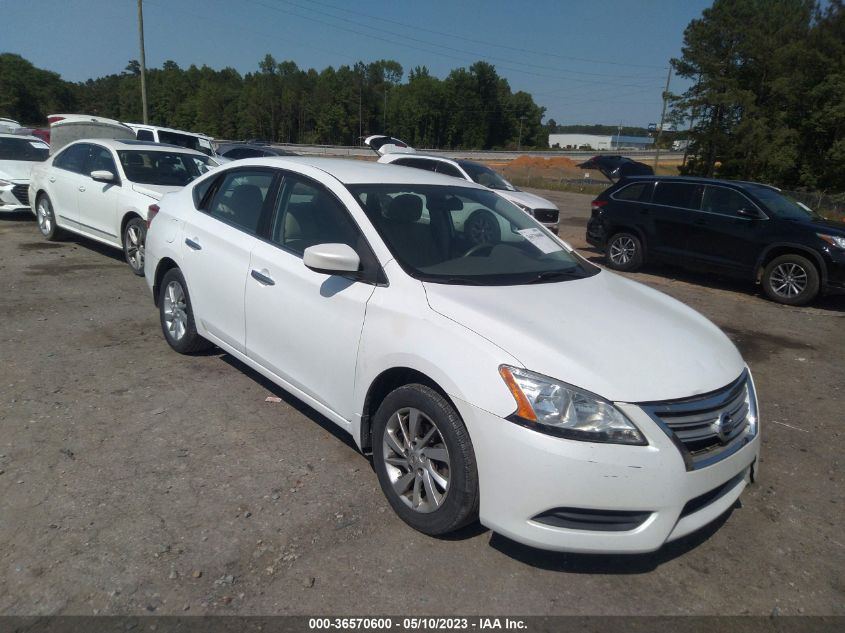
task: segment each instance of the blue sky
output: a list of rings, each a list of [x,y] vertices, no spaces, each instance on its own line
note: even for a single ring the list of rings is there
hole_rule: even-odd
[[[256,70],[259,60],[269,52],[279,61],[289,59],[306,69],[385,59],[399,60],[406,73],[415,66],[427,66],[434,76],[444,77],[452,69],[482,59],[495,65],[500,75],[507,78],[513,90],[527,90],[557,123],[596,123],[644,125],[658,120],[669,58],[680,55],[684,27],[712,2],[706,0],[601,0],[590,2],[567,0],[461,0],[457,1],[363,0],[144,0],[147,65],[154,68],[170,58],[182,66],[205,64],[213,68],[232,67],[243,73]],[[0,52],[14,52],[72,82],[122,71],[130,59],[138,59],[137,0],[0,0],[3,22]],[[673,91],[684,88],[683,81],[673,80]]]

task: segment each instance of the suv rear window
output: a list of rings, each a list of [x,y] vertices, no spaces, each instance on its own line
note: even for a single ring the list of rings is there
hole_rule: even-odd
[[[648,182],[641,182],[628,185],[613,193],[612,197],[621,201],[646,201],[650,198],[652,183]]]
[[[697,210],[700,208],[700,204],[703,186],[687,183],[658,182],[653,198],[653,203],[658,204],[683,208]]]

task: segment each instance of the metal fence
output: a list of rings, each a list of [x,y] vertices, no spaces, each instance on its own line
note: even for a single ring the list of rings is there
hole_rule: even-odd
[[[832,217],[840,219],[845,219],[845,194],[827,194],[823,192],[803,191],[788,191],[784,190],[783,193],[804,204],[825,217]]]

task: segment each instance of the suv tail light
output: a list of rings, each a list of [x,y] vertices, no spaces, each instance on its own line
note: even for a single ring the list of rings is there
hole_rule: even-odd
[[[608,204],[608,200],[596,199],[591,202],[591,209],[593,213],[599,212],[604,207]]]
[[[148,230],[151,225],[153,220],[156,216],[160,209],[160,208],[157,204],[153,204],[148,207],[147,226]]]

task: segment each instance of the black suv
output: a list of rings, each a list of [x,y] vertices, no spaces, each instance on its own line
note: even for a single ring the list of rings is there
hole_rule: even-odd
[[[699,178],[642,176],[626,178],[607,189],[592,202],[592,214],[587,226],[587,242],[604,249],[608,268],[631,272],[647,261],[662,261],[760,282],[769,299],[785,304],[800,305],[811,301],[821,292],[845,292],[845,223],[826,220],[805,206],[789,198],[773,187],[756,183]]]

